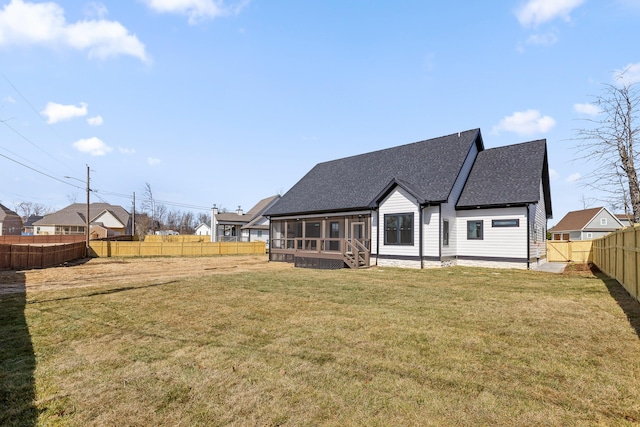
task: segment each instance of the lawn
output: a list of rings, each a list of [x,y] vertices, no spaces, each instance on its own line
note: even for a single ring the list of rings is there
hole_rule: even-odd
[[[266,267],[261,270],[147,281],[141,276],[124,285],[111,283],[65,289],[32,290],[25,278],[27,293],[0,294],[0,425],[141,426],[240,426],[581,425],[633,425],[640,422],[640,309],[616,283],[583,271],[560,275],[524,271],[454,268],[427,270],[380,269],[328,271]]]

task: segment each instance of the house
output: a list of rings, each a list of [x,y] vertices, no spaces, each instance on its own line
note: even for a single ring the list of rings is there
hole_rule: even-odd
[[[629,214],[615,214],[615,216],[621,223],[624,227],[629,227],[633,226],[633,216]]]
[[[22,233],[24,235],[33,235],[34,233],[34,225],[33,227],[34,222],[39,220],[43,218],[43,216],[32,214],[27,219],[25,223],[24,221]]]
[[[269,220],[263,215],[266,210],[279,200],[280,196],[276,195],[261,200],[246,213],[244,213],[240,206],[235,212],[219,212],[215,205],[212,211],[212,241],[240,241],[244,242],[263,241],[268,243],[269,237]]]
[[[202,223],[195,230],[195,235],[207,236],[211,235],[211,229],[210,225]]]
[[[604,207],[592,208],[568,212],[554,227],[549,230],[552,240],[570,240],[574,241],[581,240],[589,240],[604,236],[625,226],[617,217]]]
[[[91,238],[99,238],[131,234],[131,227],[132,223],[131,216],[125,209],[120,206],[103,203],[93,203],[89,205],[90,231]],[[53,213],[45,215],[42,219],[38,220],[33,223],[35,235],[84,235],[86,231],[86,220],[87,204],[75,203],[63,209]]]
[[[300,267],[331,268],[378,266],[435,267],[454,265],[470,265],[527,268],[546,260],[546,221],[552,216],[546,140],[540,140],[485,150],[480,128],[463,132],[317,164],[264,214],[271,219],[271,239],[270,260],[291,262]]]
[[[11,210],[4,205],[0,204],[0,236],[11,235],[21,235],[23,223],[21,217],[15,212]]]

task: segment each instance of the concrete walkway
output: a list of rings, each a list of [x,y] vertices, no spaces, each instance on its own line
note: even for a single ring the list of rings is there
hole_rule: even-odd
[[[563,262],[547,262],[541,264],[538,266],[532,266],[532,270],[553,273],[562,273],[567,265],[567,263]]]

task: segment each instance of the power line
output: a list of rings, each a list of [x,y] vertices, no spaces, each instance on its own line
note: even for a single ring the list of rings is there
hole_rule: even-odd
[[[43,172],[27,165],[0,153],[0,157],[3,157],[7,159],[24,167],[42,175],[63,183],[79,189],[83,189],[71,183]]]
[[[11,130],[33,146],[48,156],[62,165],[67,168],[69,168],[69,166],[63,163],[58,159],[40,147],[35,143],[28,138],[17,130],[8,124],[6,120],[5,120],[0,121],[0,122],[6,126]]]

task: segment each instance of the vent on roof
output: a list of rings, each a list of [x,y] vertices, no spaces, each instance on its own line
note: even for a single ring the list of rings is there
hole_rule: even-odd
[[[238,215],[243,215],[243,210],[242,210],[240,205],[239,204],[237,211],[236,211]]]

